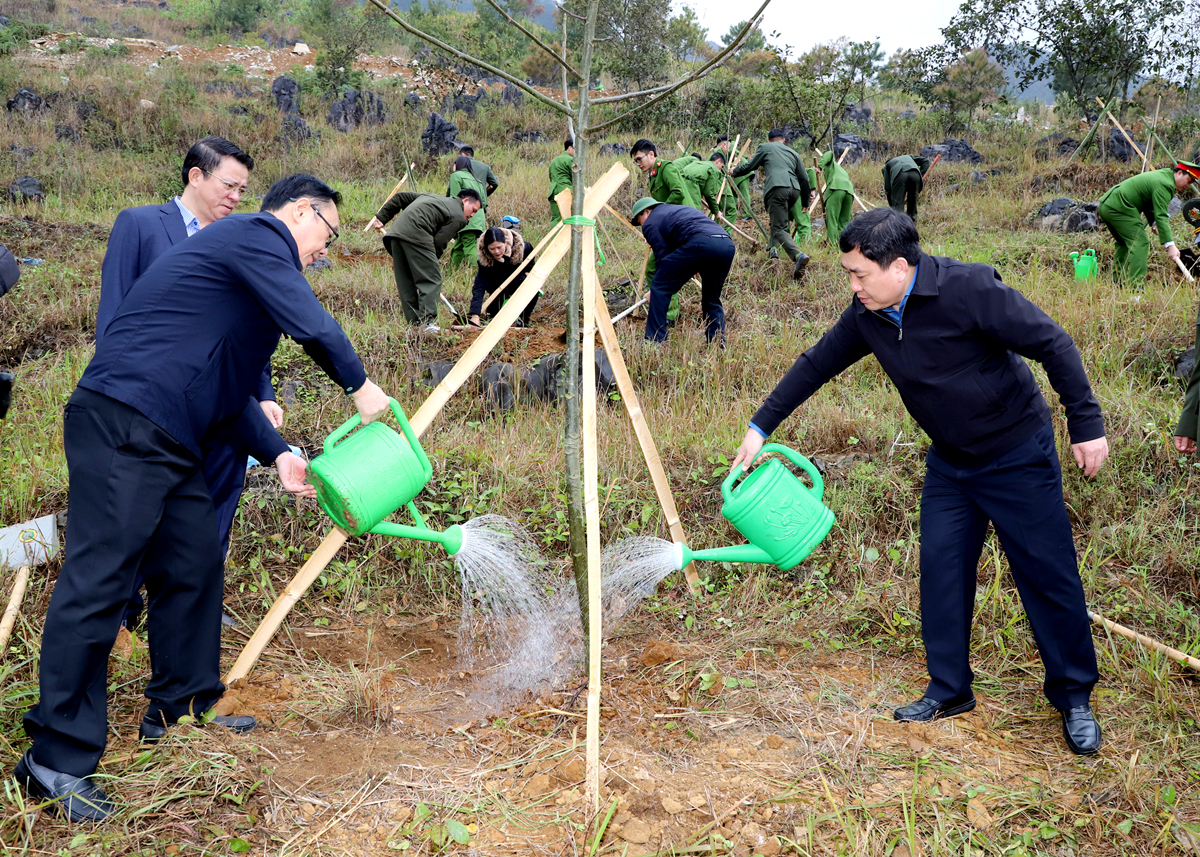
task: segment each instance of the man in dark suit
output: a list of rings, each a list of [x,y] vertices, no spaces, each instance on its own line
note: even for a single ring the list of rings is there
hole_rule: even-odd
[[[206,136],[191,146],[182,165],[183,193],[167,203],[125,209],[116,217],[101,270],[101,294],[96,325],[96,339],[99,344],[119,307],[136,280],[167,250],[234,211],[245,189],[255,160],[232,142],[217,136]],[[205,474],[215,506],[223,557],[227,553],[231,528],[244,486],[247,458],[246,451],[227,444],[205,450]],[[283,414],[276,401],[267,366],[256,393],[262,409],[276,429],[282,426]],[[123,623],[133,629],[144,606],[140,593],[143,581],[140,572],[136,577]]]
[[[840,248],[854,298],[831,330],[802,354],[753,417],[733,464],[750,465],[775,427],[826,382],[866,355],[874,354],[913,417],[931,438],[920,508],[920,590],[923,637],[930,680],[922,699],[894,710],[897,721],[926,721],[963,713],[975,708],[969,653],[978,564],[989,520],[1000,538],[1045,668],[1043,692],[1061,714],[1064,739],[1074,754],[1095,754],[1101,747],[1101,732],[1088,702],[1099,673],[1062,485],[1052,414],[1025,359],[1041,362],[1065,409],[1073,456],[1087,478],[1096,476],[1108,454],[1102,415],[1071,337],[1037,306],[1003,282],[992,267],[923,254],[913,220],[892,208],[878,208],[857,217],[840,234]]]
[[[139,278],[120,306],[64,411],[64,442],[70,483],[66,556],[48,608],[40,657],[40,699],[23,721],[33,744],[13,772],[32,797],[52,800],[72,820],[102,820],[114,806],[90,778],[107,744],[106,667],[135,570],[144,568],[149,595],[148,636],[151,676],[145,692],[151,703],[139,730],[144,741],[159,738],[185,715],[243,730],[253,727],[253,718],[208,717],[223,692],[219,668],[223,566],[214,513],[203,471],[204,448],[231,435],[276,466],[284,488],[300,496],[315,496],[303,459],[289,452],[252,395],[282,332],[289,336],[353,399],[364,424],[387,410],[388,397],[369,379],[343,330],[322,308],[301,272],[324,254],[337,233],[339,194],[311,175],[295,175],[278,181],[266,194],[261,213],[228,216],[165,253]]]

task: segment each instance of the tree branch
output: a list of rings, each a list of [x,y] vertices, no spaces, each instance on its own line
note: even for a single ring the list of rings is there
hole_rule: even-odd
[[[369,1],[391,18],[407,32],[448,53],[482,69],[513,84],[532,97],[560,113],[570,116],[573,112],[566,106],[539,92],[528,84],[505,71],[455,48],[416,28],[404,20],[381,0],[371,0]]]
[[[553,58],[572,74],[579,78],[579,73],[565,61],[565,44],[564,47],[564,56],[560,56],[556,53],[531,31],[526,28],[493,0],[485,1],[503,16],[508,23],[516,28],[539,47]]]
[[[687,84],[702,77],[732,53],[741,47],[758,23],[761,16],[771,0],[764,1],[735,39],[719,54],[703,66],[673,83],[657,88],[592,100],[592,104],[614,103],[648,95],[655,95],[650,100],[619,116],[593,127],[590,131],[599,131],[619,122],[648,107]]]

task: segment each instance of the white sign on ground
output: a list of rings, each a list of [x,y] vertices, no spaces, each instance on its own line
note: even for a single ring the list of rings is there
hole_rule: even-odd
[[[14,568],[44,564],[55,554],[58,548],[58,539],[55,515],[48,515],[24,523],[0,529],[0,567],[7,566]]]

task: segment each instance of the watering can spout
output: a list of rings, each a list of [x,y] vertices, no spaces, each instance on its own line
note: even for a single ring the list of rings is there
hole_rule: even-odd
[[[743,562],[752,563],[774,564],[775,560],[763,549],[749,544],[720,547],[697,551],[693,551],[683,543],[675,542],[673,546],[674,554],[674,570],[681,570],[694,560],[709,561]]]
[[[425,527],[418,527],[398,524],[384,520],[371,529],[370,533],[395,537],[408,538],[440,544],[450,556],[454,556],[462,549],[464,538],[464,531],[460,525],[453,525],[443,532],[432,530]]]

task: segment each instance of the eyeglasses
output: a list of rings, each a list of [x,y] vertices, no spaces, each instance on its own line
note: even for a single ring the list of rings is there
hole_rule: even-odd
[[[646,159],[655,160],[655,155],[649,152],[640,152],[632,158],[637,163],[639,163]]]
[[[249,185],[231,181],[214,174],[207,170],[201,169],[205,174],[218,180],[223,186],[227,192],[241,195],[247,191]]]
[[[325,248],[328,249],[333,242],[339,237],[339,233],[324,217],[316,207],[313,207],[313,211],[316,215],[326,226],[332,234],[325,242]]]

